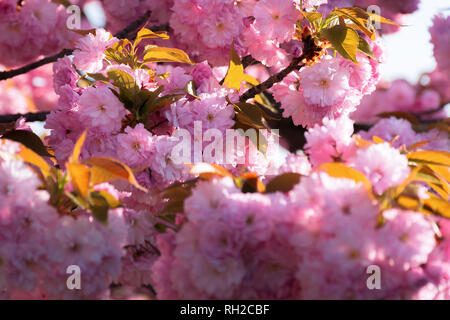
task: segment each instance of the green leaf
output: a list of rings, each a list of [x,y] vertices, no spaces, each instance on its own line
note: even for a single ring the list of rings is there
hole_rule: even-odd
[[[367,35],[370,39],[375,40],[376,36],[373,26],[368,23],[369,16],[367,12],[361,8],[355,7],[350,7],[348,8],[343,8],[337,9],[331,13],[330,13],[329,17],[327,17],[326,21],[331,21],[333,16],[336,16],[351,20],[353,23],[351,26],[351,28],[355,28],[361,31]],[[349,26],[350,27],[350,24],[346,24]]]
[[[29,149],[33,151],[40,156],[53,157],[48,151],[47,147],[43,143],[39,136],[34,133],[30,131],[24,130],[14,130],[6,133],[1,136],[1,139],[6,139],[18,142],[25,146]]]
[[[109,79],[113,81],[113,83],[116,87],[121,88],[136,90],[136,92],[138,88],[136,83],[134,79],[131,75],[124,71],[116,69],[112,70],[110,70],[107,72]]]
[[[107,224],[108,216],[109,205],[107,199],[104,198],[100,193],[96,192],[92,192],[91,194],[90,192],[90,205],[89,209],[96,220],[106,225]]]
[[[256,129],[265,129],[266,127],[263,122],[264,114],[261,109],[257,106],[253,104],[242,102],[241,102],[234,104],[234,105],[237,112],[236,116],[239,121],[252,127]]]
[[[301,178],[301,174],[295,173],[289,172],[291,173],[285,173],[278,176],[272,179],[266,186],[266,193],[281,192],[288,192],[293,189],[293,187],[299,183]]]
[[[322,18],[322,14],[318,12],[311,12],[301,11],[301,12],[303,15],[311,25],[314,25],[314,23]]]
[[[359,64],[356,58],[359,42],[359,37],[358,33],[354,30],[346,26],[341,25],[337,25],[330,28],[321,31],[321,35],[327,39],[333,46],[336,51],[340,53],[343,57],[354,62],[355,64]]]
[[[234,48],[234,43],[233,43],[230,50],[230,61],[228,70],[226,76],[224,80],[224,85],[230,88],[236,89],[239,92],[241,84],[244,79],[244,71],[241,59],[237,53]]]
[[[372,49],[369,44],[364,38],[360,37],[359,39],[358,50],[362,52],[368,56],[374,59],[376,59],[373,53]]]

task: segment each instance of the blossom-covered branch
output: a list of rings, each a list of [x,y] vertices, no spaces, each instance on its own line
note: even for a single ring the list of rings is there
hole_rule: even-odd
[[[323,49],[316,45],[314,40],[310,35],[304,39],[304,50],[302,54],[298,57],[293,58],[291,62],[288,67],[277,73],[271,76],[265,81],[256,86],[253,87],[248,90],[242,95],[240,97],[240,101],[244,102],[252,98],[266,90],[270,89],[273,85],[280,82],[288,75],[295,70],[299,70],[307,64],[305,63],[312,61],[316,55],[320,53]],[[250,65],[252,63],[246,62]],[[248,60],[247,57],[243,58]]]
[[[5,71],[0,72],[0,81],[12,78],[19,75],[23,74],[47,64],[57,61],[58,59],[73,53],[73,49],[64,49],[56,54],[52,56],[46,57],[42,59],[32,63],[16,69]],[[147,11],[144,15],[137,20],[130,24],[125,28],[118,32],[115,37],[120,39],[126,37],[130,33],[135,30],[140,26],[144,24],[149,18],[151,14],[151,11]]]

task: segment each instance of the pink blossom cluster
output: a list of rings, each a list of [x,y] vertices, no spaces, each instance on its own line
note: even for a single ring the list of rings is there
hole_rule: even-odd
[[[334,118],[347,115],[356,109],[364,95],[370,95],[375,89],[380,78],[379,63],[359,52],[358,57],[359,66],[341,57],[337,58],[328,55],[323,57],[321,61],[309,67],[305,67],[288,75],[282,82],[275,84],[272,90],[275,99],[280,102],[284,117],[292,117],[294,124],[309,127],[321,122],[324,117]],[[383,61],[383,49],[377,42],[373,42],[373,51],[377,60]]]
[[[0,251],[0,297],[15,299],[45,299],[102,298],[108,296],[110,284],[119,277],[121,270],[121,260],[127,235],[126,223],[121,209],[110,210],[109,227],[102,225],[85,212],[73,212],[76,217],[62,216],[48,204],[49,194],[45,191],[38,189],[40,182],[32,170],[14,155],[22,148],[16,143],[2,142],[0,150],[0,240],[2,244]],[[67,290],[67,271],[70,266],[78,266],[83,278],[83,290]]]
[[[324,173],[314,173],[304,179],[288,194],[277,193],[268,195],[241,193],[229,178],[217,179],[199,183],[183,206],[187,221],[178,232],[167,232],[156,237],[161,254],[153,266],[153,276],[154,286],[160,299],[371,299],[417,298],[424,296],[448,297],[448,278],[443,268],[448,258],[448,242],[437,243],[432,222],[419,213],[394,209],[382,212],[384,223],[378,226],[380,216],[378,205],[369,196],[363,185],[350,180],[333,178]],[[367,286],[367,267],[377,265],[384,276],[381,281],[381,290],[369,290]],[[435,260],[440,259],[436,270],[426,262]]]
[[[279,147],[278,135],[265,132],[259,139],[266,140],[267,150],[260,152],[248,136],[237,146],[219,173],[208,178],[190,170],[186,164],[202,162],[195,157],[210,153],[213,137],[221,152],[230,152],[215,135],[222,137],[232,128],[249,125],[248,116],[266,125],[267,120],[252,113],[238,113],[240,96],[250,86],[243,80],[239,92],[223,84],[232,47],[241,58],[249,54],[261,63],[246,68],[245,72],[261,82],[288,65],[303,49],[295,29],[302,16],[299,9],[328,11],[337,7],[380,5],[396,19],[417,10],[418,1],[314,0],[119,0],[102,2],[108,18],[108,30],[119,30],[150,9],[150,24],[170,24],[171,45],[186,50],[197,64],[165,63],[140,64],[143,46],[154,41],[145,39],[133,53],[133,59],[114,59],[106,52],[120,41],[105,29],[98,29],[77,40],[72,56],[61,58],[53,64],[0,84],[0,113],[27,112],[32,100],[39,110],[52,109],[44,126],[51,131],[45,139],[62,173],[82,133],[87,132],[80,156],[80,162],[96,156],[116,159],[127,165],[144,191],[122,180],[90,186],[96,191],[107,191],[121,206],[108,210],[108,225],[100,224],[88,210],[70,207],[65,211],[52,206],[53,191],[44,189],[35,170],[19,158],[20,144],[0,139],[0,298],[92,299],[116,297],[112,284],[123,287],[125,298],[149,287],[162,299],[450,299],[450,221],[402,207],[392,195],[414,172],[408,149],[450,152],[448,131],[438,127],[425,131],[404,118],[406,112],[421,114],[420,119],[442,115],[432,113],[450,98],[443,40],[447,21],[437,17],[431,31],[439,66],[416,86],[404,81],[380,82],[380,64],[385,60],[382,42],[367,40],[374,57],[357,52],[358,64],[330,52],[289,75],[269,89],[278,105],[260,107],[269,113],[280,107],[284,118],[292,118],[293,125],[306,127],[304,147],[293,154]],[[36,17],[33,39],[51,38],[52,46],[64,37],[53,30],[65,11],[50,1],[28,0],[16,9],[16,0],[0,3],[0,24],[20,34],[25,13]],[[67,267],[81,268],[83,290],[67,290]],[[189,161],[177,162],[173,153],[183,133],[189,135]],[[9,47],[7,66],[37,58],[11,55],[27,38],[22,34],[13,39],[16,49]],[[368,267],[381,269],[381,290],[369,290]],[[422,182],[413,191],[419,203],[435,193]],[[358,175],[358,179],[342,178],[337,170],[326,171],[330,163]],[[271,191],[269,187],[281,175],[283,187],[298,178],[289,190]],[[253,99],[253,108],[273,99],[268,93]],[[374,123],[370,128],[355,133],[354,122]],[[22,118],[16,124],[16,129],[31,130]],[[396,115],[379,119],[378,113],[396,111]],[[63,190],[69,192],[77,188],[72,180]],[[35,55],[43,54],[36,44],[30,44]],[[182,195],[174,204],[169,196]],[[170,102],[157,106],[162,97]],[[209,163],[221,163],[211,156]],[[111,72],[121,75],[113,79]]]
[[[41,56],[48,56],[68,46],[71,40],[75,39],[76,34],[67,30],[66,21],[68,16],[64,7],[50,0],[30,0],[22,1],[18,7],[18,1],[14,0],[5,0],[0,3],[0,38],[0,64],[10,68],[26,64],[35,60]]]
[[[380,82],[377,89],[372,95],[364,97],[356,110],[351,114],[351,118],[362,123],[373,123],[377,121],[377,115],[388,112],[404,112],[413,114],[423,119],[432,118],[445,118],[448,111],[442,108],[450,99],[450,95],[448,89],[448,77],[442,72],[436,70],[429,74],[423,76],[430,80],[427,85],[418,84],[414,85],[403,79],[398,79],[391,82]]]

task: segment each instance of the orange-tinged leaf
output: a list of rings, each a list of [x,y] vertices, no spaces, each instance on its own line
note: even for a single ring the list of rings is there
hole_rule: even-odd
[[[239,92],[241,84],[244,79],[244,71],[241,59],[237,53],[234,48],[234,44],[232,44],[230,51],[230,58],[229,67],[226,75],[224,81],[224,85],[229,88],[233,88]]]
[[[191,165],[186,165],[191,168],[190,173],[194,175],[199,175],[200,178],[205,179],[210,179],[215,176],[222,177],[232,177],[232,174],[226,169],[220,166],[215,164],[203,163],[197,163],[199,164]]]
[[[50,165],[42,158],[36,153],[30,149],[22,145],[21,150],[17,155],[22,158],[25,162],[33,165],[39,168],[41,171],[44,177],[48,176],[50,172]]]
[[[417,149],[423,146],[428,144],[434,140],[424,140],[426,141],[421,141],[413,144],[407,147],[407,150],[410,151]]]
[[[368,13],[371,19],[371,21],[376,22],[387,24],[396,25],[396,26],[400,26],[401,25],[389,19],[383,17],[377,14],[373,13]]]
[[[450,167],[450,154],[449,152],[439,151],[417,151],[413,152],[410,152],[407,156],[409,161],[421,163],[423,163],[435,165],[441,165]]]
[[[256,86],[260,84],[260,82],[255,78],[247,74],[244,74],[243,79],[246,82],[254,86]]]
[[[265,186],[259,178],[259,177],[256,173],[250,172],[248,172],[243,174],[240,178],[242,178],[242,192],[245,193],[249,192],[251,193],[255,192],[264,193],[265,191]]]
[[[301,175],[297,173],[289,172],[290,173],[285,173],[278,176],[277,176],[271,180],[269,182],[266,186],[266,193],[281,192],[288,192],[293,189],[294,186],[300,182],[301,176]]]
[[[327,163],[322,165],[317,169],[325,172],[329,175],[333,177],[340,178],[345,178],[350,179],[363,184],[372,194],[372,184],[364,174],[357,170],[353,168],[347,166],[341,163]]]
[[[87,163],[92,166],[91,171],[91,182],[93,186],[100,183],[112,181],[118,179],[126,180],[131,184],[142,191],[147,192],[147,190],[138,183],[133,174],[131,169],[126,165],[118,160],[112,158],[104,157],[94,157],[87,160]]]
[[[430,208],[433,213],[441,216],[446,218],[450,218],[450,203],[446,200],[441,199],[437,197],[430,197],[429,199],[425,199],[423,200],[425,207],[426,207]]]
[[[386,142],[381,138],[377,136],[373,136],[372,139],[374,142],[374,143],[379,144]]]
[[[372,141],[368,141],[363,139],[357,134],[356,134],[353,136],[355,140],[358,147],[363,148],[369,147],[369,146],[373,145],[373,143]]]
[[[76,163],[67,163],[66,165],[69,175],[71,182],[77,193],[84,197],[87,197],[90,183],[90,168],[84,164]]]
[[[411,210],[415,211],[420,205],[419,201],[416,199],[406,196],[401,196],[397,199],[397,203],[403,208],[407,210]]]
[[[146,46],[146,52],[144,56],[144,63],[167,62],[177,62],[182,63],[195,64],[190,59],[188,55],[182,50],[174,48],[161,47],[153,46]]]
[[[71,157],[69,161],[71,163],[78,163],[80,154],[81,154],[81,150],[85,140],[87,131],[86,129],[81,135],[75,144],[73,152]]]
[[[428,164],[427,165],[427,166],[445,180],[450,182],[450,168],[443,166]]]
[[[449,194],[439,185],[432,183],[428,183],[429,186],[438,194],[442,197],[442,198],[447,200],[449,198]]]

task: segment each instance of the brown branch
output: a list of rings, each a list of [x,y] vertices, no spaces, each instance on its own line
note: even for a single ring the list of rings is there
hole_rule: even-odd
[[[316,46],[314,39],[310,35],[303,39],[304,46],[304,50],[302,55],[293,59],[287,68],[284,69],[278,73],[270,77],[265,81],[256,86],[253,87],[248,90],[242,95],[240,97],[240,102],[245,102],[249,99],[253,98],[257,95],[267,90],[277,83],[282,81],[288,74],[295,70],[299,70],[306,65],[306,62],[313,61],[321,54],[322,48]]]
[[[39,112],[37,113],[16,114],[4,115],[0,115],[0,123],[8,123],[17,121],[20,117],[24,117],[25,118],[27,122],[41,121],[45,121],[47,116],[50,112]]]
[[[256,86],[253,87],[248,90],[240,97],[240,102],[244,102],[269,89],[276,83],[280,82],[290,73],[295,70],[300,70],[305,64],[300,62],[304,59],[304,55],[293,59],[289,66],[278,73],[270,77],[265,81]]]
[[[64,49],[56,54],[42,59],[25,66],[16,69],[5,71],[0,72],[0,81],[15,77],[15,76],[26,73],[32,70],[42,66],[56,61],[60,58],[72,54],[74,50],[72,49]],[[151,14],[151,11],[147,11],[143,16],[138,19],[116,34],[115,37],[121,39],[125,38],[129,33],[135,30],[147,21]]]

